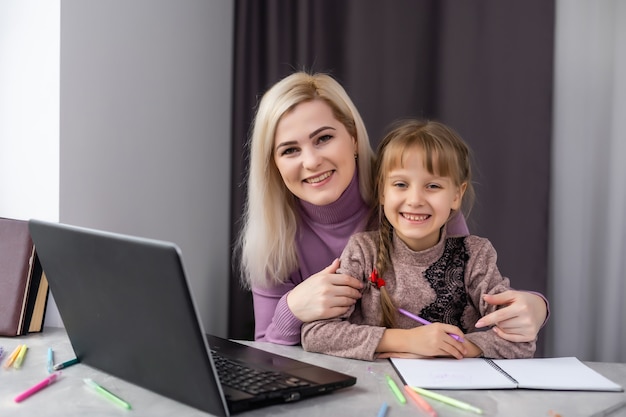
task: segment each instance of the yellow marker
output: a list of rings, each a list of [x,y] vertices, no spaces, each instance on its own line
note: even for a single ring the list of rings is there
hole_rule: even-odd
[[[28,348],[25,344],[23,345],[22,345],[21,349],[17,356],[13,365],[15,369],[19,369],[21,366],[25,355]]]

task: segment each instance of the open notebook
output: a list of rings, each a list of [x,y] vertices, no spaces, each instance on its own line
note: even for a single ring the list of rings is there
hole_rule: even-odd
[[[449,359],[404,359],[392,358],[391,361],[402,380],[408,385],[428,389],[475,390],[476,389],[517,389],[592,391],[623,391],[622,387],[592,369],[573,356],[559,358],[503,359],[497,360],[481,358]]]

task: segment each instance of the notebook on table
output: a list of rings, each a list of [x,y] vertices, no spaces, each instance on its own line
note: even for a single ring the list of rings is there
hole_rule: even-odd
[[[165,396],[215,415],[225,415],[278,403],[293,401],[333,391],[357,383],[354,377],[251,347],[225,339],[205,334],[185,275],[179,248],[172,243],[112,233],[57,223],[29,220],[29,229],[73,349],[80,362]],[[242,389],[233,388],[238,384],[243,384]]]
[[[574,357],[559,357],[555,358],[505,359],[468,358],[462,359],[404,359],[392,358],[391,362],[401,378],[407,385],[430,389],[470,390],[477,389],[527,389],[573,391],[623,391],[622,387],[605,377]]]

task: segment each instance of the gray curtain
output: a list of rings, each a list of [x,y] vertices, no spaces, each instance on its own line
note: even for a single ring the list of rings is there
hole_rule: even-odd
[[[550,295],[553,316],[549,334],[549,354],[557,356],[576,356],[583,360],[614,362],[626,362],[626,309],[624,305],[626,294],[626,167],[623,160],[626,155],[626,12],[626,3],[620,0],[575,2],[560,0],[557,4],[555,67],[555,91],[552,218],[550,280]]]
[[[258,99],[269,86],[295,69],[329,72],[343,84],[362,114],[375,147],[390,123],[402,117],[423,117],[441,120],[458,130],[474,150],[477,202],[468,220],[472,233],[489,238],[498,252],[501,272],[510,278],[514,287],[546,293],[551,142],[554,1],[534,0],[503,3],[497,0],[463,2],[399,0],[389,2],[374,0],[318,0],[314,1],[268,0],[237,0],[235,10],[235,63],[233,117],[233,156],[232,237],[237,235],[245,193],[246,151],[244,146]],[[251,295],[240,289],[238,267],[234,261],[230,297],[229,337],[252,338],[253,321]]]

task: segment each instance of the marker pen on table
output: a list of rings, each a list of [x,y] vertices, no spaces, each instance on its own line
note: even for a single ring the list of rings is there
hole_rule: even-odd
[[[13,366],[15,369],[19,369],[21,366],[28,348],[25,344],[23,345],[22,345],[20,350],[14,361]]]
[[[91,379],[87,378],[84,380],[85,384],[93,389],[105,398],[114,403],[122,407],[127,409],[131,409],[131,405],[116,395],[112,393]]]
[[[432,391],[412,386],[410,388],[414,390],[419,394],[426,396],[454,407],[468,411],[474,412],[478,414],[483,414],[483,410],[470,404],[464,402]]]
[[[54,365],[53,352],[52,348],[49,347],[47,353],[47,370],[50,374],[54,371],[53,367]]]
[[[385,417],[388,407],[388,405],[385,401],[381,406],[378,412],[377,417]]]
[[[398,307],[398,311],[402,314],[420,323],[425,325],[432,324],[431,322],[418,316],[411,313],[403,309],[399,308]],[[465,341],[459,336],[454,334],[447,333],[456,340],[460,342],[461,342]]]
[[[393,393],[397,399],[401,404],[405,404],[406,403],[406,399],[402,393],[393,379],[388,375],[385,375],[388,385]]]
[[[5,363],[3,366],[4,368],[8,368],[12,365],[15,360],[17,356],[21,350],[22,345],[18,345],[11,354],[10,354]]]
[[[606,417],[625,407],[626,407],[626,401],[622,401],[606,409],[596,413],[591,416],[592,417]]]
[[[59,364],[57,364],[53,366],[53,370],[58,370],[66,368],[75,364],[79,363],[78,357],[73,359],[69,360]]]
[[[405,385],[404,388],[408,396],[422,409],[428,414],[432,417],[438,417],[436,412],[429,403],[424,400],[417,392],[407,385]]]
[[[20,394],[14,398],[14,401],[19,403],[29,397],[36,393],[45,388],[56,381],[60,373],[54,373],[39,383],[28,389]]]

